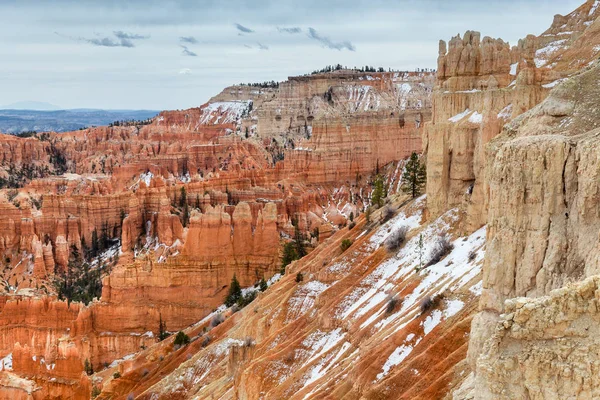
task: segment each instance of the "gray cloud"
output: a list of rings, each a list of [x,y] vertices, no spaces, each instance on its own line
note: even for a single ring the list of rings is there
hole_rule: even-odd
[[[235,23],[234,25],[240,32],[245,33],[254,33],[254,30],[253,30],[238,23]]]
[[[80,37],[75,37],[62,35],[56,31],[55,34],[62,37],[66,37],[70,39],[75,40],[86,42],[95,46],[108,47],[120,47],[131,48],[135,47],[134,40],[146,39],[150,37],[144,35],[127,33],[122,31],[112,31],[115,38],[109,37],[90,38]]]
[[[269,47],[268,46],[263,44],[259,42],[257,42],[257,44],[260,50],[269,50]]]
[[[346,49],[350,51],[356,51],[355,47],[352,43],[348,41],[336,42],[333,41],[329,38],[325,36],[320,35],[312,26],[309,30],[308,37],[314,40],[318,41],[325,47],[332,49],[339,50]]]
[[[297,34],[302,32],[302,30],[300,27],[296,27],[286,28],[277,27],[278,32],[283,33],[293,34]]]
[[[183,50],[182,49],[182,54],[188,56],[196,57],[197,55],[196,53],[188,49],[188,47],[184,45],[180,45],[180,46]]]
[[[197,44],[198,42],[198,41],[195,37],[191,36],[183,36],[179,38],[179,41],[183,43],[193,44]]]

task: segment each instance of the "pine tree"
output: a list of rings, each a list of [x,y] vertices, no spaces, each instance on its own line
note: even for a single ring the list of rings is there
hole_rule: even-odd
[[[88,376],[89,375],[93,375],[93,368],[89,360],[86,357],[84,364],[84,369]]]
[[[401,188],[403,192],[409,194],[414,198],[418,197],[421,193],[426,182],[426,174],[425,165],[420,163],[419,156],[414,151],[405,167],[405,170],[402,177],[402,184]]]
[[[95,230],[92,232],[91,247],[91,257],[97,257],[99,253],[100,249],[100,245],[98,235],[97,229],[93,229]]]
[[[285,267],[294,261],[298,259],[298,252],[297,254],[295,243],[291,242],[289,242],[284,245],[282,260],[282,269],[281,271],[283,275],[285,272]]]
[[[307,253],[307,252],[304,245],[304,236],[299,229],[296,223],[295,234],[294,243],[295,243],[298,259],[303,258]]]
[[[379,176],[375,179],[374,186],[374,188],[371,197],[371,201],[373,205],[378,207],[380,209],[383,205],[383,200],[385,197],[385,189],[384,187],[383,178]]]
[[[365,219],[367,223],[370,223],[371,221],[371,207],[367,207],[366,211],[365,212]]]
[[[230,285],[228,294],[225,300],[225,306],[230,307],[237,303],[238,301],[242,296],[242,292],[241,287],[238,280],[237,279],[236,275],[234,274]]]
[[[268,285],[266,281],[263,276],[260,282],[259,286],[259,290],[262,292],[266,291],[268,287]]]
[[[185,187],[182,187],[181,189],[181,193],[179,201],[179,206],[182,207],[186,204],[187,204],[187,195]]]
[[[188,203],[186,202],[183,207],[183,219],[182,223],[183,227],[187,227],[189,223],[190,215]]]
[[[166,329],[166,323],[162,320],[162,316],[163,315],[159,314],[159,333],[158,337],[159,341],[162,341],[168,337],[169,337],[169,334]]]

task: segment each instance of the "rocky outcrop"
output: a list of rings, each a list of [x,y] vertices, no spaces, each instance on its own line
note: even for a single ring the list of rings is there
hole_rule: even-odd
[[[504,133],[491,143],[488,149],[490,161],[487,168],[490,188],[488,249],[496,256],[486,258],[484,270],[484,288],[480,306],[482,313],[475,319],[471,347],[472,361],[481,350],[497,315],[504,312],[504,300],[520,296],[538,297],[567,284],[598,273],[597,233],[600,228],[600,222],[597,217],[598,167],[599,152],[596,127],[600,122],[600,115],[592,111],[599,94],[595,83],[600,73],[599,68],[595,67],[559,85],[545,101],[507,126]]]
[[[600,384],[597,371],[599,326],[598,304],[599,300],[600,278],[596,276],[576,284],[570,284],[563,288],[553,291],[547,296],[535,299],[527,298],[517,298],[506,301],[505,310],[495,331],[486,343],[483,353],[479,359],[475,387],[476,399],[486,400],[490,399],[564,399],[568,398],[591,399],[600,396]]]
[[[428,162],[428,207],[433,217],[452,207],[460,206],[467,210],[469,231],[486,223],[489,195],[485,165],[490,162],[485,151],[486,144],[500,133],[504,124],[540,103],[557,84],[595,59],[599,39],[594,22],[599,13],[594,1],[589,1],[566,17],[557,16],[551,28],[538,37],[530,35],[511,48],[501,39],[481,38],[478,32],[467,31],[463,37],[454,37],[448,44],[440,42],[437,83],[433,95],[433,117],[425,132],[425,146]]]

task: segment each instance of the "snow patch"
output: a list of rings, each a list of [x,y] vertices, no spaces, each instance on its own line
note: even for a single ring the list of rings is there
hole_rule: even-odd
[[[469,118],[469,122],[477,124],[481,124],[483,120],[483,115],[475,111]]]
[[[449,121],[454,123],[458,122],[464,118],[469,114],[472,112],[467,108],[464,112],[458,114],[448,119]]]

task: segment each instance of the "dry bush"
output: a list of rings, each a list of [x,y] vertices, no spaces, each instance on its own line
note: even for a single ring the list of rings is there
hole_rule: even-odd
[[[447,235],[440,235],[436,240],[433,246],[429,262],[426,265],[426,267],[437,264],[444,257],[451,252],[454,246],[450,241]]]
[[[393,218],[395,214],[395,210],[390,206],[389,205],[384,208],[381,216],[382,222],[383,223],[387,222],[388,221]]]
[[[399,307],[402,304],[403,300],[397,296],[390,295],[387,297],[386,304],[386,314],[390,314],[394,312],[398,306]]]
[[[210,327],[213,328],[219,325],[224,322],[225,318],[224,317],[220,312],[212,317],[210,323]]]
[[[392,234],[384,241],[385,248],[390,252],[396,251],[405,242],[408,231],[408,226],[402,226],[393,231]]]
[[[429,311],[436,308],[439,304],[441,300],[442,296],[441,295],[431,296],[428,295],[420,302],[419,307],[420,311],[421,315],[422,315],[428,311]]]

